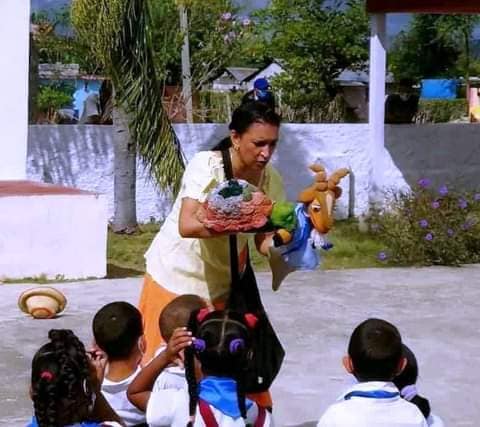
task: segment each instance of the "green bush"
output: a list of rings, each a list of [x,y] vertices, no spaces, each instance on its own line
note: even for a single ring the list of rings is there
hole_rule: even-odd
[[[419,108],[414,121],[418,123],[443,123],[458,120],[467,116],[467,104],[466,99],[456,99],[454,100],[420,100],[419,104]]]
[[[240,105],[244,92],[236,91],[238,92],[225,92],[201,91],[199,94],[199,104],[194,113],[196,122],[205,123],[229,123],[231,119],[231,115],[234,109]]]
[[[421,179],[416,188],[410,192],[395,195],[391,198],[391,202],[384,209],[374,212],[370,219],[370,227],[386,245],[385,250],[379,253],[379,259],[394,263],[406,265],[456,265],[480,262],[480,193],[466,194],[451,190],[444,185],[438,189],[432,188],[429,179]]]

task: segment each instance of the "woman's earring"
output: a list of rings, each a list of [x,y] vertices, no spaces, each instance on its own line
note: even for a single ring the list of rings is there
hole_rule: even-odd
[[[239,145],[238,144],[234,144],[233,147],[235,151],[238,151],[239,149]]]

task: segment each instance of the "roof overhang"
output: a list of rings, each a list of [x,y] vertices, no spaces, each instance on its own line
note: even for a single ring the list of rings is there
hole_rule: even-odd
[[[480,14],[480,0],[367,0],[367,12],[372,14],[377,13],[426,13],[433,14],[437,13],[442,14],[457,14],[461,13],[468,14]]]

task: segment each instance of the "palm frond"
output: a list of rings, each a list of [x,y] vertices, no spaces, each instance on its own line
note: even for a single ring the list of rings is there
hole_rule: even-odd
[[[162,88],[157,79],[154,63],[152,43],[150,35],[151,17],[148,0],[74,0],[72,7],[72,20],[78,33],[87,43],[108,72],[114,86],[117,105],[125,109],[129,117],[129,128],[133,142],[145,165],[160,187],[177,193],[184,167],[184,160],[179,141],[163,108],[161,100]]]

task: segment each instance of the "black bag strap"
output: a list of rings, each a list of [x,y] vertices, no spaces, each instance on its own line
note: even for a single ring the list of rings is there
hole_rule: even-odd
[[[237,291],[240,284],[240,279],[238,259],[237,238],[235,234],[230,234],[229,237],[230,261],[231,276],[231,280],[232,292]],[[228,181],[229,180],[233,179],[233,171],[231,159],[229,149],[221,150],[222,155],[225,177]]]

